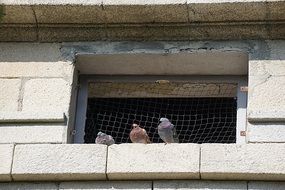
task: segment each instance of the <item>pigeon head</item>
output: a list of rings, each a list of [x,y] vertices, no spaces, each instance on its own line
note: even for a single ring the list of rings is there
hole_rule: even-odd
[[[160,122],[169,121],[169,119],[165,118],[160,118],[159,122],[160,120]]]
[[[106,135],[106,134],[100,131],[101,132],[98,132],[97,136],[102,136]]]
[[[134,123],[133,125],[132,123],[132,127],[135,128],[139,126],[139,125]]]

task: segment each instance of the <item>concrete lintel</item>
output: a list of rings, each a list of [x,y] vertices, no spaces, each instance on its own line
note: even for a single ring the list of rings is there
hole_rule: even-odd
[[[247,53],[239,51],[196,51],[192,52],[184,52],[168,54],[169,53],[142,53],[120,54],[93,54],[77,55],[77,61],[76,66],[81,74],[119,75],[126,75],[124,74],[133,75],[247,75],[248,71],[248,57]]]

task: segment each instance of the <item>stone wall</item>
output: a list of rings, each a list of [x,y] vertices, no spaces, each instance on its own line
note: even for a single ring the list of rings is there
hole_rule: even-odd
[[[285,181],[284,159],[285,149],[285,101],[284,96],[285,66],[285,42],[281,40],[264,41],[246,40],[242,41],[203,41],[181,42],[101,42],[79,43],[0,43],[0,172],[0,181],[58,181],[47,183],[0,183],[0,189],[16,189],[19,185],[23,189],[36,189],[38,184],[49,189],[82,189],[90,187],[94,189],[104,188],[109,189],[113,186],[117,188],[140,189],[174,189],[187,187],[194,189],[206,189],[209,185],[213,189],[231,188],[236,189],[284,189],[284,182],[254,182],[255,180],[274,181]],[[232,50],[246,52],[249,56],[249,71],[248,75],[249,83],[246,135],[247,144],[241,145],[204,144],[200,145],[187,144],[169,145],[160,144],[146,145],[115,145],[108,147],[97,145],[72,145],[72,132],[74,125],[74,118],[77,83],[76,56],[83,54],[152,53],[163,53],[168,54],[178,52],[213,51],[226,52]],[[67,180],[149,180],[153,182],[62,182]],[[166,179],[186,180],[202,179],[198,181],[178,181],[168,182],[152,181]],[[244,180],[240,182],[214,182],[205,180]]]

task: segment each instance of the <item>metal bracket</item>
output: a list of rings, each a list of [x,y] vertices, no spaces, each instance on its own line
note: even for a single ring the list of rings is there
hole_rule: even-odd
[[[248,92],[248,86],[241,86],[240,89],[241,92]]]
[[[240,136],[246,136],[246,131],[240,131]]]

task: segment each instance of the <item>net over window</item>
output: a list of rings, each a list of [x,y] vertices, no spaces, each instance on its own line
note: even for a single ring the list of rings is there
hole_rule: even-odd
[[[85,143],[94,143],[96,136],[99,131],[112,135],[117,144],[124,143],[130,143],[129,135],[132,123],[137,123],[146,130],[152,143],[159,143],[163,142],[159,137],[157,130],[160,118],[165,117],[169,119],[175,126],[180,143],[236,143],[236,120],[237,108],[236,93],[237,85],[230,83],[203,83],[171,82],[162,83],[148,82],[89,82],[87,116],[85,128]]]

